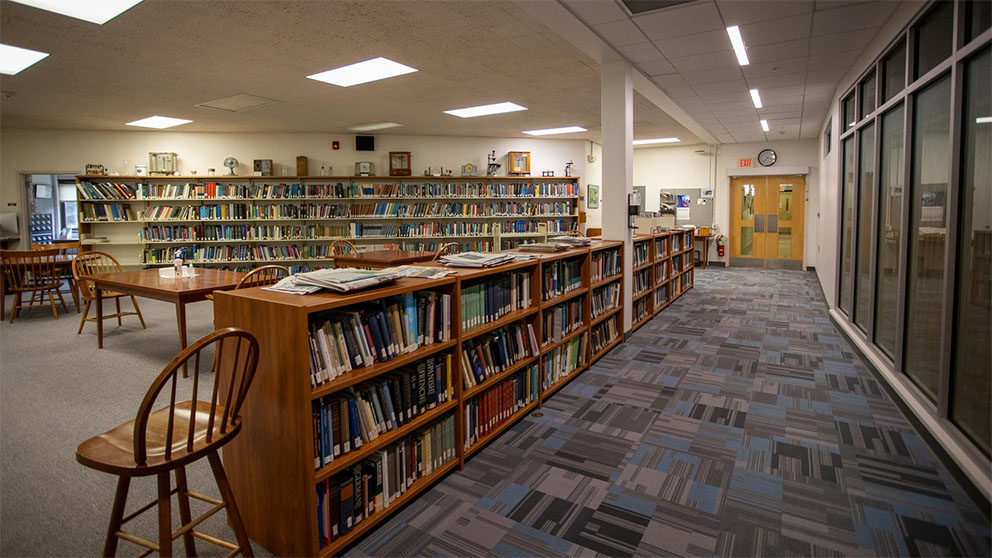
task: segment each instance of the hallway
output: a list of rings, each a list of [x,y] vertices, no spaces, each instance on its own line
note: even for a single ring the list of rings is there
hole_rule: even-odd
[[[352,549],[348,555],[663,555],[990,555],[989,524],[830,322],[815,274],[795,271],[712,269],[696,271],[696,287],[560,392],[540,412],[524,419],[491,445]]]

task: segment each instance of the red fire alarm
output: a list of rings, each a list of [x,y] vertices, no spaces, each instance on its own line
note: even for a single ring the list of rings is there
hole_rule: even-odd
[[[332,149],[335,150],[339,150],[340,146],[339,141],[332,141]]]

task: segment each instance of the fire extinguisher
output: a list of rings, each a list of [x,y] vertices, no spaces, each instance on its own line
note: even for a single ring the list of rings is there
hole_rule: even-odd
[[[716,238],[717,249],[717,253],[719,257],[724,257],[725,255],[726,236],[721,235]]]

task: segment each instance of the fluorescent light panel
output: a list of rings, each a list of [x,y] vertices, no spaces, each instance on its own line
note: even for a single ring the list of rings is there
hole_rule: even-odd
[[[762,103],[758,89],[750,89],[750,93],[755,109],[759,109],[763,107]]]
[[[671,137],[669,138],[659,138],[651,139],[633,140],[631,144],[635,145],[661,144],[668,143],[674,143],[682,141],[679,138]]]
[[[342,87],[350,87],[356,85],[380,80],[416,72],[416,69],[382,57],[372,59],[342,67],[310,75],[307,78],[332,84]]]
[[[578,126],[569,126],[567,127],[524,131],[522,133],[534,136],[538,136],[584,132],[588,130]]]
[[[15,75],[50,55],[46,53],[4,44],[0,44],[0,73],[10,75]]]
[[[526,110],[527,108],[511,102],[502,102],[493,104],[443,111],[444,113],[464,118],[469,118],[497,114]]]
[[[979,124],[988,123],[992,123],[992,116],[988,116],[984,117],[977,117],[976,119],[976,123]]]
[[[349,128],[351,131],[365,132],[385,129],[404,126],[402,124],[391,122],[381,122],[377,123],[373,123],[360,125]]]
[[[762,119],[760,122],[762,129],[766,132],[770,131],[770,129],[767,120]]]
[[[726,29],[730,38],[735,54],[740,65],[743,66],[749,65],[749,61],[741,33],[739,27],[735,25],[736,26],[727,27]]]
[[[121,14],[142,1],[141,0],[13,0],[15,2],[33,7],[101,25]]]
[[[159,116],[153,116],[127,123],[126,125],[140,127],[159,129],[163,129],[185,124],[192,122],[191,120]]]

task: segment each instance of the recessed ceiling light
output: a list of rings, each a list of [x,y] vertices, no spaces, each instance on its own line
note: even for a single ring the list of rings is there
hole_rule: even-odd
[[[239,94],[194,105],[201,108],[206,108],[220,110],[230,112],[238,112],[269,105],[279,103],[280,101],[248,94]]]
[[[758,89],[750,89],[750,93],[755,108],[759,109],[763,106]]]
[[[770,129],[767,120],[762,119],[760,122],[762,129],[766,132],[770,131]]]
[[[4,44],[0,44],[0,73],[10,75],[15,75],[50,55],[46,53],[12,46]]]
[[[153,116],[128,123],[125,125],[158,129],[163,129],[185,124],[192,122],[191,120],[159,116]]]
[[[523,131],[522,133],[534,136],[538,136],[584,132],[589,130],[578,126],[568,126],[570,127],[565,127],[546,129]]]
[[[91,1],[69,0],[12,0],[18,3],[101,25],[141,2],[143,0],[105,0]]]
[[[360,125],[349,128],[349,130],[363,132],[386,129],[391,128],[404,126],[402,124],[391,122],[380,122],[378,123],[373,123]]]
[[[977,117],[976,119],[976,123],[980,124],[987,123],[992,123],[992,116],[988,116],[984,117]]]
[[[651,139],[633,140],[631,144],[635,145],[661,144],[668,143],[673,143],[680,142],[680,138],[671,137],[669,138],[659,138]]]
[[[735,25],[736,26],[727,27],[726,29],[730,38],[735,54],[740,65],[743,66],[749,65],[749,61],[744,43],[739,27]]]
[[[463,118],[469,118],[518,111],[527,110],[527,108],[511,102],[502,102],[493,104],[457,109],[442,111],[449,114]]]
[[[378,57],[373,59],[310,75],[307,78],[332,84],[342,87],[348,87],[364,83],[371,82],[416,72],[416,69],[382,57]]]

